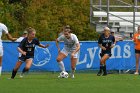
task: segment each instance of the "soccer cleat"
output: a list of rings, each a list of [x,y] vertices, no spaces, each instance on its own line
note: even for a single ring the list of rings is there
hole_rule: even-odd
[[[13,80],[15,78],[6,78],[9,80]]]
[[[138,75],[139,75],[139,72],[136,72],[133,74]]]
[[[102,72],[100,70],[97,74],[97,76],[101,76],[102,74]]]
[[[104,72],[102,76],[107,76],[107,72]]]
[[[59,78],[61,78],[60,74],[58,77]]]
[[[22,72],[20,75],[20,78],[23,78],[24,76],[24,74]]]
[[[75,78],[74,74],[71,74],[71,78]]]

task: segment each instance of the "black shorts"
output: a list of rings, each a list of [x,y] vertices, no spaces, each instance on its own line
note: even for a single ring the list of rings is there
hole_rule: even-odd
[[[101,52],[100,55],[101,59],[105,54],[107,54],[111,57],[112,56],[111,52]]]
[[[135,53],[140,54],[140,50],[136,50],[135,48]]]
[[[33,59],[35,57],[31,56],[22,56],[18,58],[18,61],[23,62],[24,62],[28,59]]]

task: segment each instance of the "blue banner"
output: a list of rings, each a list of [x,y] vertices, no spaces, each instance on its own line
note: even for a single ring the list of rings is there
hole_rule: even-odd
[[[106,63],[107,65],[107,69],[110,70],[117,70],[130,69],[134,69],[135,67],[135,60],[134,43],[131,41],[120,41],[122,42],[117,42],[116,46],[112,49],[112,56],[108,59]],[[33,61],[33,64],[30,70],[34,71],[58,71],[60,70],[56,61],[56,60],[58,53],[55,43],[56,42],[40,42],[43,44],[49,44],[51,45],[47,48],[41,48],[37,46],[35,50],[35,57]],[[99,55],[101,50],[98,46],[97,42],[88,42],[84,41],[86,42],[80,42],[80,44],[81,48],[80,48],[78,61],[76,66],[76,70],[97,69],[99,69],[100,59],[100,55]],[[3,71],[12,71],[18,59],[18,54],[17,47],[19,43],[15,42],[3,42],[4,51],[3,62]],[[70,71],[71,67],[70,64],[70,58],[69,56],[63,60],[65,67],[67,71]],[[60,45],[61,49],[62,49],[64,45],[63,42],[60,42]],[[24,62],[20,69],[21,71],[25,65],[25,63]]]

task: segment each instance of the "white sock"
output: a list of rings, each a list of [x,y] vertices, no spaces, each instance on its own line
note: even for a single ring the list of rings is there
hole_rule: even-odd
[[[59,62],[58,61],[59,68],[60,66],[61,71],[65,71],[65,69],[63,61]]]
[[[71,74],[74,74],[76,69],[76,68],[73,70],[71,70]]]
[[[0,75],[1,77],[2,67],[2,66],[0,66]]]

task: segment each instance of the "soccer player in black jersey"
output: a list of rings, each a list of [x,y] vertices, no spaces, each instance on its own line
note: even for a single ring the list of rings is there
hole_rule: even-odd
[[[46,44],[48,45],[44,45],[40,44],[39,40],[35,37],[36,32],[34,28],[29,27],[27,30],[28,34],[28,36],[21,41],[18,47],[18,50],[21,54],[18,59],[18,61],[15,66],[12,72],[12,74],[11,79],[15,79],[13,78],[15,77],[18,70],[24,61],[26,65],[25,66],[20,77],[22,77],[23,74],[29,70],[32,64],[33,58],[34,58],[34,54],[35,46],[38,45],[39,47],[46,48],[50,45]]]
[[[112,53],[111,55],[111,49],[115,46],[114,41],[115,43],[115,39],[114,36],[110,35],[110,29],[107,27],[105,27],[104,30],[104,34],[103,34],[99,37],[98,44],[101,49],[100,57],[101,55],[100,64],[100,69],[97,75],[98,76],[102,76],[100,75],[106,76],[107,75],[106,68],[106,60],[110,58],[108,57],[111,57]]]

